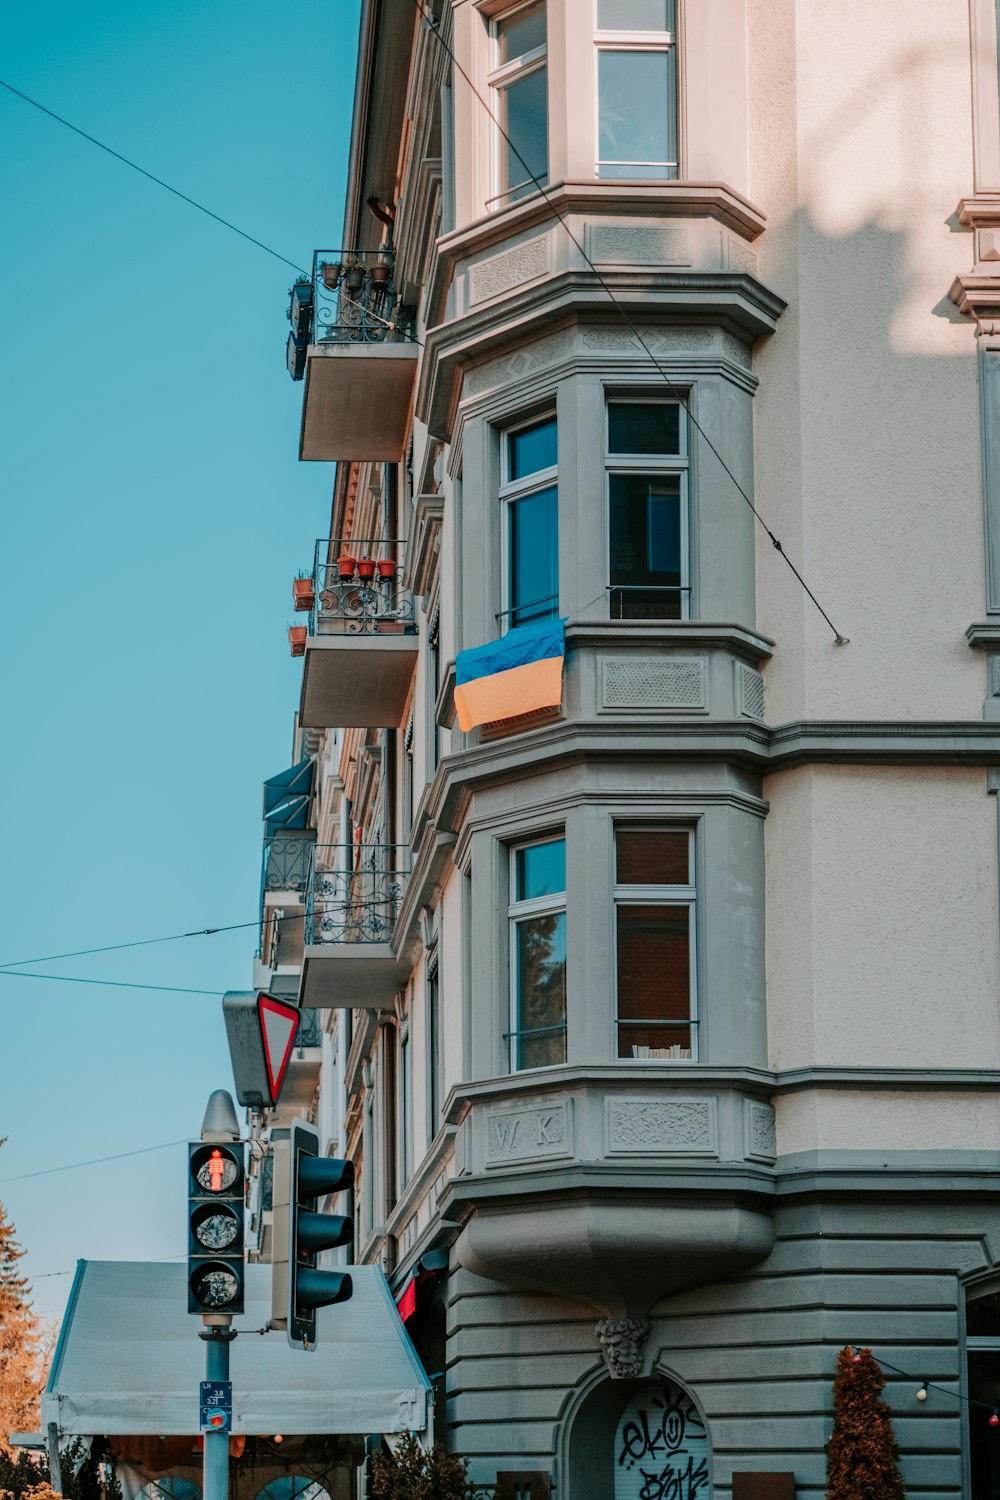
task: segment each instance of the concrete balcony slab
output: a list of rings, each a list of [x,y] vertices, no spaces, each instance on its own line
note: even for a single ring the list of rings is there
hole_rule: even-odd
[[[398,728],[401,720],[417,658],[418,636],[402,631],[393,634],[391,626],[371,635],[318,635],[307,638],[300,705],[300,723],[305,727],[325,728],[340,727]]]
[[[303,1007],[374,1010],[390,1008],[395,994],[406,984],[412,966],[395,955],[390,944],[384,942],[332,943],[308,945],[305,950],[299,1001]]]
[[[363,460],[401,462],[408,435],[417,365],[417,346],[411,342],[357,343],[329,341],[308,346],[306,358],[305,388],[299,458],[308,461]]]

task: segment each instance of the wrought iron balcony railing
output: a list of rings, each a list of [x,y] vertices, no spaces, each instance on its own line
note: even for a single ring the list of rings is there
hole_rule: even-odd
[[[316,1048],[321,1045],[322,1033],[318,1010],[311,1009],[302,1009],[295,1041],[295,1049],[306,1048]]]
[[[315,847],[316,865],[312,873],[306,899],[306,944],[338,943],[345,944],[389,942],[399,912],[409,876],[409,849],[405,846],[364,845],[354,846],[319,846]]]
[[[403,306],[394,279],[394,254],[386,250],[372,251],[343,249],[315,251],[311,278],[298,281],[292,289],[288,316],[292,326],[289,344],[289,371],[295,379],[303,378],[306,347],[314,343],[367,343],[412,342],[414,338],[414,309]]]
[[[402,583],[405,539],[352,538],[322,538],[316,544],[313,575],[314,602],[309,618],[310,634],[413,634],[416,630],[414,596]]]
[[[264,846],[262,880],[262,895],[271,892],[305,892],[308,882],[315,835],[296,838],[277,836],[265,840]]]

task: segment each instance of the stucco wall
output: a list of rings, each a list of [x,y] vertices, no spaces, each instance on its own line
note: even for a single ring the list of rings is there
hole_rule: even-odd
[[[752,196],[768,214],[769,226],[758,243],[761,279],[790,303],[774,337],[759,344],[754,363],[762,382],[755,403],[756,503],[850,646],[834,647],[831,633],[765,537],[758,535],[758,626],[779,643],[767,675],[768,718],[979,718],[983,696],[982,660],[965,645],[963,631],[984,609],[978,394],[973,325],[946,299],[953,277],[972,268],[972,237],[953,222],[956,203],[973,188],[968,0],[817,5],[811,0],[750,0]]]
[[[1000,968],[997,937],[996,808],[980,769],[811,767],[768,778],[766,959],[769,1057],[775,1069],[819,1065],[891,1067],[995,1067],[1000,1065]]]

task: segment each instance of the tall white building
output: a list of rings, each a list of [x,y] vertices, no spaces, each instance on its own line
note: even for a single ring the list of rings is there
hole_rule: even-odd
[[[358,1168],[356,1259],[384,1266],[438,1393],[438,1433],[502,1494],[577,1500],[740,1498],[741,1475],[781,1474],[753,1493],[822,1495],[835,1357],[843,1343],[869,1344],[885,1367],[909,1497],[1000,1494],[1000,1436],[986,1419],[1000,1399],[1000,967],[996,793],[1000,784],[1000,119],[995,0],[434,0],[364,0],[343,247],[317,252],[313,281],[294,290],[289,368],[305,380],[301,459],[336,463],[331,526],[302,590],[304,672],[293,781],[270,789],[260,984],[295,993],[318,1020],[275,1128],[301,1108]],[[562,703],[458,729],[455,657],[524,626],[566,621]]]

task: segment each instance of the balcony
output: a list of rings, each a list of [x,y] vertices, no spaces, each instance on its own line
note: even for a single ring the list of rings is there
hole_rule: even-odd
[[[318,846],[315,850],[315,864],[306,894],[305,937],[300,1003],[305,1007],[379,1010],[391,1006],[394,995],[406,983],[411,966],[396,956],[391,941],[409,876],[409,849],[405,846]]]
[[[363,538],[323,538],[316,543],[313,577],[314,605],[309,614],[300,709],[300,724],[312,728],[347,727],[396,728],[401,720],[416,663],[418,646],[413,594],[401,584],[406,541]]]
[[[253,983],[277,995],[288,996],[297,993],[302,960],[304,911],[315,838],[314,831],[304,831],[298,834],[273,835],[265,838],[261,886],[261,931],[260,950]]]
[[[299,459],[311,461],[364,460],[398,462],[403,458],[409,427],[417,363],[412,310],[402,306],[394,281],[393,255],[387,251],[331,250],[314,252],[312,279],[298,281],[292,290],[289,317],[292,327],[288,343],[288,367],[293,379],[306,380]]]
[[[313,1008],[302,1011],[294,1046],[285,1076],[278,1108],[282,1116],[300,1114],[311,1106],[320,1075],[321,1063],[322,1028],[318,1014]]]

